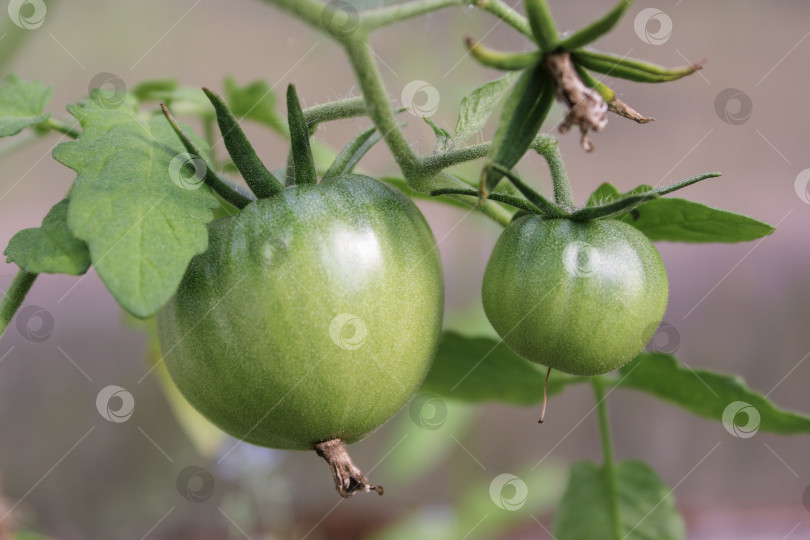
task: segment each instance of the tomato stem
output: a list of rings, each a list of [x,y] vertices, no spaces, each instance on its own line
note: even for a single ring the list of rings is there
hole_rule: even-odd
[[[599,424],[604,463],[603,468],[608,488],[611,517],[613,528],[613,536],[616,540],[620,540],[624,537],[622,524],[622,520],[618,498],[618,480],[615,467],[610,432],[605,390],[605,382],[601,376],[596,376],[591,379],[599,420]]]
[[[333,474],[336,488],[341,497],[348,498],[358,491],[370,492],[375,491],[382,496],[384,492],[384,487],[370,484],[359,469],[353,462],[347,451],[345,444],[339,437],[314,445],[315,452],[327,461]]]
[[[535,141],[532,146],[535,151],[542,156],[549,166],[550,172],[552,178],[554,194],[554,199],[557,204],[569,210],[576,208],[567,174],[560,150],[556,138],[549,136],[540,136]]]
[[[19,308],[33,284],[38,274],[26,272],[25,270],[20,270],[16,275],[0,300],[0,338],[4,334],[5,330]]]

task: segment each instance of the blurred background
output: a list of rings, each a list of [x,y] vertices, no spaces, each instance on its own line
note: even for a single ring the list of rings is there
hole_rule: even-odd
[[[0,474],[5,510],[15,525],[61,539],[137,539],[550,538],[551,520],[572,460],[601,458],[591,391],[575,386],[550,402],[546,424],[536,425],[537,410],[494,405],[473,406],[421,398],[353,450],[354,459],[387,494],[339,500],[326,464],[313,454],[262,449],[215,436],[163,390],[160,369],[147,374],[155,353],[146,327],[129,323],[92,270],[86,277],[40,276],[27,300],[28,317],[9,328],[0,345]],[[810,232],[808,67],[810,58],[810,9],[805,2],[687,1],[634,4],[616,30],[596,44],[599,49],[672,66],[709,58],[704,70],[681,81],[655,86],[612,80],[620,99],[657,120],[643,127],[612,115],[607,130],[594,136],[595,152],[582,152],[576,133],[560,137],[576,200],[583,202],[597,185],[608,180],[624,191],[642,183],[665,184],[714,169],[725,175],[689,188],[679,195],[765,220],[778,229],[763,241],[733,245],[659,244],[670,278],[670,302],[665,319],[677,332],[670,346],[687,366],[736,373],[783,408],[810,413]],[[98,73],[113,73],[130,88],[147,79],[175,77],[183,84],[220,90],[226,74],[243,84],[263,78],[278,92],[294,81],[306,106],[358,93],[343,53],[327,39],[270,6],[256,0],[93,1],[49,2],[46,16],[3,70],[54,86],[50,111],[66,119],[65,105],[84,96]],[[745,439],[731,437],[720,423],[703,420],[632,391],[618,391],[609,399],[617,458],[647,460],[672,488],[692,539],[810,539],[810,437],[761,434]],[[460,6],[391,27],[371,39],[394,104],[410,81],[425,81],[437,89],[441,103],[432,119],[452,132],[461,97],[497,75],[464,56],[463,37],[470,35],[505,51],[529,49],[527,40],[485,12]],[[499,228],[482,216],[431,203],[419,203],[440,242],[447,283],[447,326],[472,335],[492,335],[480,304],[480,280]],[[35,227],[68,188],[75,174],[49,157],[59,138],[55,133],[0,159],[0,247],[21,228]],[[614,0],[550,1],[559,29],[576,29],[608,10]],[[515,474],[528,484],[529,500],[518,513],[499,508],[489,496],[490,482],[500,474]],[[100,389],[117,385],[134,397],[133,415],[124,422],[106,422],[95,406]],[[265,163],[281,167],[287,150],[281,140],[260,125],[244,126]],[[370,124],[360,119],[322,126],[316,138],[337,149]],[[552,194],[546,166],[537,156],[527,156],[517,169],[543,193]],[[387,148],[381,144],[363,162],[365,173],[398,175]],[[411,118],[405,133],[421,153],[433,150],[433,132],[418,119]],[[1,262],[0,289],[7,288],[17,267]],[[369,0],[352,2],[360,9],[387,3]],[[564,113],[555,107],[547,131]],[[474,179],[478,170],[473,166],[461,170]],[[492,138],[491,122],[482,137]]]

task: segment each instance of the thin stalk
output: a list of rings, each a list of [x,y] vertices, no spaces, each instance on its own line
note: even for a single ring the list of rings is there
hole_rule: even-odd
[[[575,204],[567,174],[559,147],[555,138],[540,136],[532,147],[545,159],[549,167],[553,183],[554,199],[557,204],[565,208],[570,209],[574,208]]]
[[[0,338],[3,335],[8,325],[21,305],[34,282],[38,274],[27,272],[21,269],[16,275],[0,300]]]
[[[618,540],[624,537],[622,525],[622,519],[618,499],[618,480],[614,462],[606,400],[604,382],[601,376],[596,376],[591,379],[598,413],[600,432],[604,463],[603,468],[608,486],[609,502],[614,538]]]
[[[455,150],[448,151],[438,154],[425,156],[420,158],[421,164],[426,174],[433,175],[449,167],[462,163],[485,157],[489,154],[491,143],[484,143]]]
[[[338,120],[358,117],[366,114],[366,107],[363,97],[354,97],[311,106],[303,110],[305,120],[311,131],[320,123]]]

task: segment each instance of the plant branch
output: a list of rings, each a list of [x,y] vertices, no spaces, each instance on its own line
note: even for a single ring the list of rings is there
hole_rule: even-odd
[[[624,536],[622,526],[622,521],[618,498],[618,479],[616,473],[611,441],[604,382],[602,376],[596,376],[591,379],[598,415],[604,463],[603,467],[608,487],[610,511],[613,528],[613,535],[616,540],[621,540]]]
[[[318,124],[326,122],[358,117],[366,114],[366,107],[363,97],[354,97],[311,106],[303,110],[304,117],[311,132],[314,131]]]
[[[429,155],[420,157],[421,166],[424,168],[426,174],[433,175],[446,168],[465,162],[485,157],[487,156],[490,149],[491,143],[484,143],[455,150],[448,151],[433,155]]]
[[[19,270],[0,300],[0,338],[3,335],[8,325],[21,305],[34,282],[38,274],[26,272],[25,270]]]

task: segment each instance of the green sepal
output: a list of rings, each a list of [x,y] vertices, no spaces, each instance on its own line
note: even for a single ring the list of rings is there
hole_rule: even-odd
[[[297,93],[294,85],[290,84],[287,90],[288,125],[290,129],[292,174],[287,175],[288,185],[299,184],[317,184],[317,176],[309,139],[310,132],[305,119]]]
[[[238,209],[242,209],[254,199],[241,192],[239,188],[217,174],[213,168],[205,159],[201,151],[186,134],[176,121],[168,110],[165,104],[161,104],[161,108],[170,125],[188,153],[202,160],[206,167],[206,173],[203,182],[207,184],[218,195],[223,199]]]
[[[500,193],[491,193],[488,199],[494,201],[507,204],[525,212],[536,214],[541,214],[541,210],[528,202],[520,198]],[[446,195],[462,195],[474,197],[478,198],[478,192],[472,189],[452,188],[442,188],[430,192],[431,197]]]
[[[656,199],[660,196],[653,191],[641,194],[627,195],[613,202],[607,204],[587,206],[574,212],[569,216],[572,221],[589,221],[597,219],[604,219],[615,218],[628,213],[637,207],[649,201]]]
[[[578,49],[595,41],[609,32],[618,22],[632,3],[632,0],[620,0],[607,14],[562,40],[558,45],[559,49],[570,50]]]
[[[381,136],[374,126],[364,131],[354,138],[338,155],[323,176],[324,180],[329,178],[336,177],[351,173],[356,165],[376,143],[381,140]]]
[[[525,7],[532,32],[538,45],[543,53],[547,53],[556,48],[559,40],[553,18],[546,0],[525,0]]]
[[[569,217],[568,212],[556,204],[550,201],[522,181],[517,174],[496,164],[486,166],[494,168],[500,173],[507,177],[520,193],[537,208],[537,213],[548,218],[564,218]],[[492,198],[495,193],[491,193],[488,197]]]
[[[581,49],[571,52],[572,58],[576,64],[592,71],[637,82],[654,83],[673,81],[691,74],[701,68],[700,64],[673,69],[632,59],[623,58],[588,50]]]
[[[215,109],[218,124],[227,150],[232,159],[248,186],[257,198],[266,198],[274,195],[283,189],[281,182],[267,169],[259,158],[231,111],[219,96],[207,88],[202,89]]]
[[[489,163],[498,165],[506,169],[512,169],[532,145],[554,101],[555,91],[549,75],[544,67],[539,64],[532,68],[524,71],[505,103],[499,125],[490,149]],[[504,175],[492,166],[484,169],[481,179],[480,192],[482,198],[486,198]]]
[[[485,66],[500,70],[517,71],[525,69],[539,62],[542,58],[542,53],[538,51],[533,52],[511,53],[506,53],[489,48],[476,41],[468,37],[466,41],[466,45],[471,55],[480,63]]]

